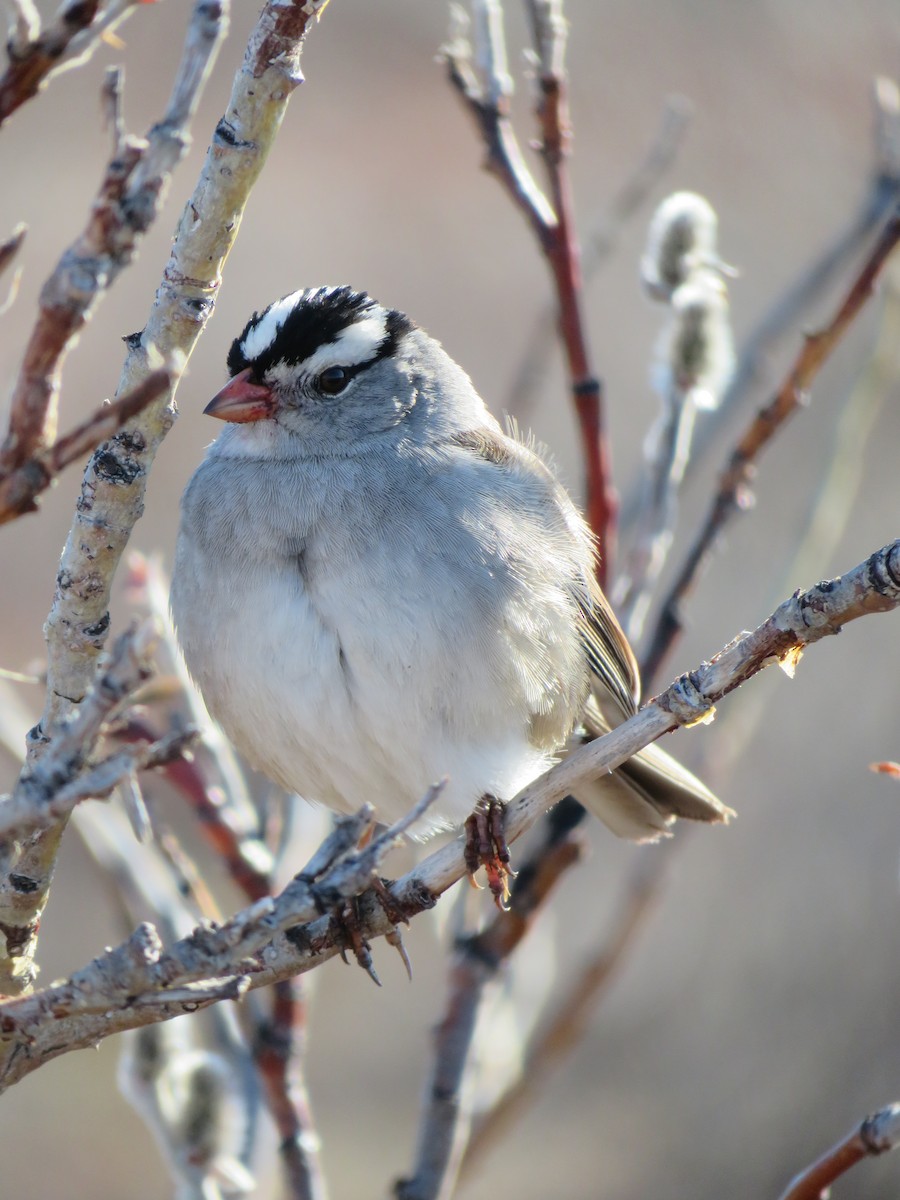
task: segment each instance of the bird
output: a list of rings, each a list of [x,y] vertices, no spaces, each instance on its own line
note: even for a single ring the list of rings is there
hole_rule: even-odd
[[[438,799],[411,831],[416,838],[465,825],[469,870],[486,861],[491,889],[501,905],[508,894],[502,806],[578,743],[606,732],[636,712],[641,694],[637,661],[596,579],[597,541],[535,444],[494,419],[463,367],[407,315],[347,285],[297,290],[253,314],[227,354],[228,381],[203,411],[225,423],[183,492],[171,587],[171,612],[188,669],[210,712],[248,763],[291,792],[345,814],[371,802],[379,820],[389,824],[411,809],[435,780],[447,778]],[[702,782],[654,743],[576,796],[617,835],[640,842],[660,839],[677,817],[720,823],[732,814]]]

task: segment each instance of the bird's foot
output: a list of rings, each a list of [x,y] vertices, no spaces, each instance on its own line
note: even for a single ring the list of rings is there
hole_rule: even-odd
[[[381,982],[375,970],[369,942],[364,937],[360,928],[358,898],[351,898],[338,905],[334,915],[357,962],[380,987]],[[386,880],[376,877],[372,891],[394,928],[385,936],[385,940],[398,951],[410,980],[412,977],[411,964],[403,943],[399,927],[401,923],[408,924],[408,919],[390,891]],[[347,962],[346,948],[341,951],[342,959]]]
[[[362,933],[359,920],[358,897],[351,897],[339,905],[335,910],[333,916],[343,932],[348,946],[340,951],[343,962],[348,963],[346,948],[351,949],[359,966],[363,968],[374,982],[380,987],[381,982],[374,967],[370,945]]]
[[[515,872],[510,869],[510,856],[504,832],[505,816],[505,805],[492,795],[484,795],[465,823],[465,861],[470,880],[475,887],[474,874],[482,865],[485,869],[488,885],[498,907],[505,912],[508,908],[509,892],[509,879],[515,877]]]

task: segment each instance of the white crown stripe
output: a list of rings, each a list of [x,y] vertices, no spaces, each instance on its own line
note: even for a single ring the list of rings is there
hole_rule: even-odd
[[[341,366],[350,367],[368,362],[374,359],[387,334],[387,313],[383,308],[368,311],[365,317],[342,330],[335,340],[320,347],[301,364],[305,373],[314,375],[330,366]]]
[[[289,314],[306,295],[306,292],[301,290],[293,293],[272,304],[263,315],[258,323],[247,333],[241,345],[242,352],[247,361],[252,361],[265,351],[274,341],[281,326]]]

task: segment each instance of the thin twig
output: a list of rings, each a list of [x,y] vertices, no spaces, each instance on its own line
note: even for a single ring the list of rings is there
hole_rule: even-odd
[[[19,223],[8,237],[0,243],[0,276],[6,270],[13,260],[21,247],[27,232],[27,226],[23,223]]]
[[[65,468],[94,450],[102,442],[113,437],[121,428],[171,387],[176,374],[172,369],[164,368],[153,372],[114,402],[104,404],[72,430],[7,473],[0,473],[0,525],[38,509],[38,495],[48,488]]]
[[[344,948],[347,930],[333,915],[314,919],[317,911],[332,911],[341,898],[357,897],[358,933],[367,940],[392,933],[397,914],[407,919],[434,906],[438,897],[466,873],[463,839],[438,849],[391,887],[392,915],[372,892],[360,895],[374,877],[388,849],[436,797],[437,787],[401,821],[361,850],[333,858],[343,844],[338,834],[325,839],[329,849],[313,857],[315,865],[333,864],[314,878],[302,872],[276,899],[259,901],[216,928],[199,928],[164,951],[153,927],[141,926],[125,944],[105,953],[66,982],[26,995],[0,1000],[0,1087],[7,1087],[56,1056],[92,1044],[109,1035],[195,1010],[251,987],[260,987],[312,970]],[[900,607],[900,540],[883,548],[844,576],[820,584],[785,601],[758,629],[735,640],[713,658],[677,681],[616,730],[584,746],[522,791],[506,810],[506,837],[511,843],[531,827],[543,812],[586,780],[611,771],[668,730],[712,717],[715,703],[765,667],[778,663],[791,672],[805,646],[835,633],[856,618]],[[344,820],[357,836],[372,819],[371,809]]]
[[[302,978],[282,980],[271,989],[271,1015],[258,1023],[252,1047],[253,1057],[279,1137],[279,1150],[290,1200],[324,1200],[326,1192],[318,1151],[319,1147],[303,1067],[306,1039],[307,1007]]]
[[[552,823],[547,824],[546,835],[520,870],[512,892],[509,912],[500,912],[483,932],[459,940],[450,969],[449,992],[444,1015],[434,1031],[434,1059],[426,1092],[418,1137],[413,1176],[398,1182],[395,1189],[396,1200],[431,1200],[452,1195],[468,1138],[471,1114],[465,1100],[465,1081],[473,1060],[474,1038],[478,1017],[491,985],[521,941],[562,875],[582,857],[583,844],[570,825],[560,832]]]
[[[737,444],[720,479],[714,500],[679,574],[666,596],[641,669],[644,678],[652,679],[682,630],[681,606],[710,560],[720,534],[732,518],[750,505],[751,487],[760,453],[806,400],[813,381],[874,290],[878,277],[900,239],[900,213],[899,209],[894,214],[856,275],[841,305],[828,325],[816,333],[806,335],[791,370],[773,400],[758,413]]]
[[[825,1200],[831,1185],[852,1167],[865,1158],[876,1156],[895,1149],[900,1143],[900,1104],[894,1103],[868,1117],[822,1157],[794,1178],[779,1200]]]
[[[561,0],[529,0],[538,59],[538,90],[537,115],[541,136],[540,150],[548,171],[552,198],[548,202],[526,165],[509,117],[512,81],[507,71],[500,0],[475,0],[476,57],[482,79],[472,67],[472,53],[463,27],[457,24],[443,52],[450,82],[475,120],[487,152],[486,169],[496,176],[529,222],[553,275],[557,298],[559,327],[567,357],[572,397],[581,429],[586,471],[585,513],[604,550],[597,567],[600,583],[606,579],[613,553],[617,502],[611,480],[610,455],[604,427],[602,388],[590,361],[582,309],[582,285],[567,159],[570,152],[571,134],[563,60],[566,27],[561,13]]]

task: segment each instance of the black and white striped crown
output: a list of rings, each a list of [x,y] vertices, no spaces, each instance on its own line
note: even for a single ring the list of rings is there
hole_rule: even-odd
[[[241,334],[232,344],[226,363],[232,376],[249,367],[260,377],[277,364],[293,366],[303,363],[314,369],[319,360],[338,361],[349,367],[368,365],[395,352],[399,340],[416,326],[403,312],[382,306],[366,294],[345,286],[331,287],[323,286],[294,292],[273,303],[260,313],[254,313]]]

